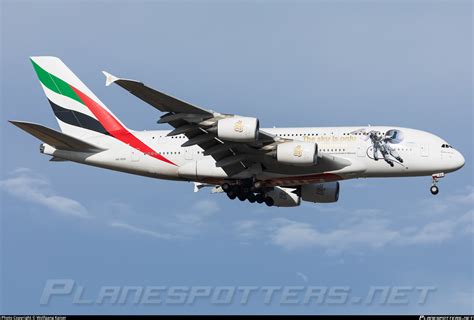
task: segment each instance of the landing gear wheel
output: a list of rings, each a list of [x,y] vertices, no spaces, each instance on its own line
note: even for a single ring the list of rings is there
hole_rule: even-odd
[[[254,203],[256,201],[256,197],[253,193],[249,193],[251,194],[248,194],[247,198],[249,202]]]
[[[437,195],[439,193],[439,189],[436,185],[432,185],[434,186],[431,186],[430,191],[433,195]]]
[[[270,207],[274,205],[274,200],[270,197],[265,197],[265,201],[264,199],[266,205]]]
[[[227,193],[228,192],[231,190],[231,186],[227,183],[223,183],[221,187],[223,191]]]
[[[240,201],[245,201],[247,198],[245,194],[243,193],[239,193],[241,194],[237,194],[239,195],[237,196]]]
[[[227,193],[228,198],[232,200],[234,200],[237,196],[233,191],[229,191],[231,192]]]
[[[265,198],[263,195],[264,194],[257,194],[256,197],[256,202],[260,204],[262,204],[264,202]]]

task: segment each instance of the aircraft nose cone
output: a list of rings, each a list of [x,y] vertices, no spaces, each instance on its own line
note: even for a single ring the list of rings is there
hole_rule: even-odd
[[[459,151],[455,150],[450,162],[451,162],[450,165],[453,171],[458,170],[463,167],[465,163],[465,159],[461,153]]]
[[[444,163],[443,170],[448,173],[449,172],[457,171],[463,167],[465,163],[465,159],[462,154],[458,151],[454,149],[452,149],[451,153],[446,154],[446,159]]]
[[[456,161],[456,169],[459,169],[463,167],[465,163],[465,159],[461,153],[459,152],[457,152]]]

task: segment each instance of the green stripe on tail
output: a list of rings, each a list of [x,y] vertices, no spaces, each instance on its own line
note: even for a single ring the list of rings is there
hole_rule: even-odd
[[[74,91],[69,84],[54,75],[49,73],[42,68],[32,60],[31,61],[39,79],[42,84],[52,91],[62,95],[66,96],[79,102],[85,105],[84,103]]]

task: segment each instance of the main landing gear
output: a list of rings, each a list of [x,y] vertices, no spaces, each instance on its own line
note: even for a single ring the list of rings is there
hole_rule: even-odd
[[[438,181],[446,175],[443,173],[439,173],[437,174],[432,175],[432,185],[430,188],[430,190],[431,194],[436,195],[439,193],[439,189],[437,185]]]
[[[265,190],[257,183],[253,184],[250,180],[249,182],[243,182],[239,184],[232,185],[227,183],[222,184],[221,188],[227,195],[229,199],[233,200],[237,198],[241,201],[245,201],[247,200],[251,203],[255,203],[255,202],[260,204],[264,203],[268,206],[274,206],[274,201],[272,198],[265,195]]]

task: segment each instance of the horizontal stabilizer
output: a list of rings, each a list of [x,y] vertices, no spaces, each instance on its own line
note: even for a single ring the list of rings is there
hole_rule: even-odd
[[[97,152],[105,150],[86,142],[63,133],[59,132],[47,127],[37,124],[29,122],[19,121],[8,121],[11,123],[42,141],[53,147],[57,149],[81,152]]]

